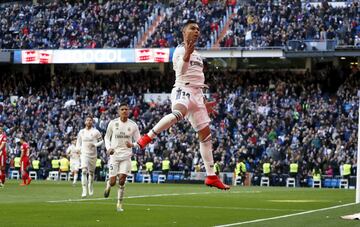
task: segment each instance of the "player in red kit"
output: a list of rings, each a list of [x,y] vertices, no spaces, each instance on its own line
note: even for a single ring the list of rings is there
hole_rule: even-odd
[[[6,148],[7,138],[5,133],[3,130],[3,125],[4,124],[0,123],[0,188],[4,186],[5,182],[6,173],[5,169],[6,165]]]
[[[30,152],[30,148],[28,144],[23,137],[20,139],[21,149],[21,157],[20,161],[21,165],[21,171],[23,182],[24,183],[20,184],[21,186],[28,185],[30,184],[31,180],[30,176],[29,178],[28,168],[30,164],[29,158]]]

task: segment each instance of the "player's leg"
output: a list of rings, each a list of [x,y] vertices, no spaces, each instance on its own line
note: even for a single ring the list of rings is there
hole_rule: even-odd
[[[207,176],[205,180],[205,184],[209,186],[213,186],[222,189],[226,190],[230,188],[228,185],[223,184],[215,173],[213,156],[212,143],[211,131],[209,126],[210,120],[209,116],[207,112],[206,107],[203,100],[202,92],[198,92],[194,91],[190,101],[194,103],[194,108],[190,109],[188,115],[189,113],[189,121],[194,129],[198,134],[200,145],[200,153],[204,163],[206,171]]]
[[[116,183],[116,178],[118,174],[119,166],[119,161],[118,161],[113,157],[115,156],[110,156],[110,158],[108,162],[109,170],[109,180],[107,180],[106,185],[106,187],[104,191],[104,196],[105,198],[109,197],[110,191],[112,186],[113,187]]]
[[[22,159],[21,162],[21,171],[23,183],[20,184],[20,186],[24,186],[27,185],[27,180],[29,177],[27,171],[26,173],[27,163],[26,159]]]
[[[26,168],[25,170],[27,175],[27,183],[25,184],[29,185],[30,185],[30,184],[32,180],[29,174],[30,168],[30,161],[28,158]]]
[[[229,189],[231,188],[227,185],[222,183],[218,176],[215,174],[214,167],[213,155],[212,146],[212,142],[210,130],[209,126],[206,126],[206,127],[202,129],[198,132],[200,143],[200,151],[205,167],[207,175],[206,179],[205,180],[205,184],[212,187],[212,186],[225,190]]]
[[[154,138],[163,131],[166,130],[179,121],[181,121],[186,115],[188,111],[188,109],[189,97],[187,96],[188,92],[182,90],[182,88],[174,88],[172,91],[171,95],[172,107],[172,113],[168,114],[161,119],[149,132],[141,137],[137,142],[142,149],[148,144],[150,143],[153,138]]]
[[[91,159],[90,160],[89,167],[88,184],[88,190],[89,196],[92,196],[93,194],[93,188],[94,176],[96,165],[96,157]]]
[[[125,189],[125,184],[127,175],[131,173],[131,160],[129,159],[125,160],[123,160],[120,162],[119,169],[119,182],[118,195],[117,200],[118,198],[117,205],[117,210],[118,212],[122,212],[123,210],[123,201]]]
[[[118,212],[122,212],[123,210],[123,200],[125,188],[125,183],[127,175],[125,174],[120,174],[119,177],[119,184],[117,200],[117,210]]]
[[[6,171],[5,173],[6,165],[6,156],[5,154],[1,154],[0,157],[0,187],[3,187],[5,183]]]
[[[77,181],[78,177],[78,169],[74,169],[74,171],[72,173],[73,177],[73,181],[72,184],[75,185]]]
[[[82,188],[82,198],[85,198],[87,195],[88,175],[88,158],[82,157],[81,160],[81,166],[82,174],[81,178]]]
[[[80,163],[76,161],[71,161],[70,164],[70,171],[71,171],[73,176],[73,180],[72,184],[75,185],[77,181],[78,177],[79,165]]]

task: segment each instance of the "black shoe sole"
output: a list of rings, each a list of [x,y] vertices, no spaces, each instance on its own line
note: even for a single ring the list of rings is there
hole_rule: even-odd
[[[106,189],[104,192],[104,197],[107,198],[108,198],[110,194],[110,189],[107,193]]]

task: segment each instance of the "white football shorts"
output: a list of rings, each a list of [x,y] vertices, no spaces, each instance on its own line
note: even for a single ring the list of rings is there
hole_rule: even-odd
[[[109,173],[109,177],[113,177],[119,175],[119,174],[123,174],[127,175],[131,174],[131,160],[130,158],[126,159],[119,159],[114,156],[115,155],[110,155],[110,158],[108,162]]]
[[[80,167],[80,160],[76,159],[78,160],[71,160],[70,158],[70,170],[71,172],[76,171],[78,171]]]
[[[96,164],[97,157],[93,157],[81,156],[81,169],[87,168],[89,172],[95,172]]]
[[[181,87],[177,86],[172,89],[171,95],[172,109],[177,104],[181,104],[187,107],[188,112],[185,118],[188,119],[195,131],[197,132],[203,129],[209,124],[210,120],[204,101],[204,96],[201,88],[187,87],[185,86]]]

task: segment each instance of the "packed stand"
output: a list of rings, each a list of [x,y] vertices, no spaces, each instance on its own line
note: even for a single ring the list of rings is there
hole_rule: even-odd
[[[171,1],[167,6],[159,2],[130,0],[124,1],[117,1],[113,0],[100,3],[93,1],[75,1],[71,3],[67,1],[51,1],[34,5],[28,2],[21,4],[0,4],[0,49],[60,49],[83,48],[135,48],[135,43],[161,12],[165,12],[165,19],[156,29],[154,34],[145,42],[145,47],[176,47],[181,41],[181,26],[186,19],[194,19],[198,21],[202,33],[197,47],[210,48],[216,41],[221,29],[224,25],[224,20],[228,15],[228,8],[234,9],[235,15],[230,22],[230,26],[219,46],[226,47],[246,47],[255,48],[273,46],[289,46],[288,41],[321,40],[335,41],[339,45],[360,46],[360,26],[359,3],[355,1],[348,2],[345,7],[334,7],[329,3],[325,1],[318,8],[302,1],[254,1],[238,2],[235,7],[231,7],[230,1]]]
[[[182,27],[185,22],[190,19],[197,21],[201,30],[201,35],[196,46],[210,48],[212,43],[216,42],[216,33],[220,33],[219,27],[221,21],[226,14],[227,4],[222,1],[213,1],[209,3],[205,3],[201,1],[178,1],[180,2],[171,3],[165,10],[165,18],[161,24],[156,29],[154,33],[147,41],[145,45],[147,47],[175,47],[182,42]]]
[[[219,114],[211,123],[212,134],[214,138],[214,159],[219,163],[221,171],[233,172],[238,160],[245,159],[247,171],[259,177],[262,172],[262,163],[266,161],[271,162],[272,174],[287,174],[289,170],[289,163],[295,159],[299,164],[301,178],[308,176],[316,165],[324,172],[331,166],[334,175],[339,175],[339,166],[344,163],[355,163],[357,123],[358,114],[357,89],[360,84],[358,70],[350,71],[345,69],[327,68],[313,73],[297,74],[289,71],[285,73],[275,72],[246,72],[218,71],[208,72],[207,77],[212,99],[217,100]],[[3,72],[0,87],[0,121],[4,123],[8,139],[8,168],[13,168],[13,160],[20,152],[17,139],[24,135],[29,142],[33,159],[39,159],[43,177],[47,176],[52,158],[59,158],[69,145],[71,138],[76,136],[79,130],[84,127],[85,117],[90,114],[94,116],[97,128],[104,134],[109,121],[117,117],[115,105],[124,100],[128,102],[132,109],[131,116],[138,124],[142,133],[147,131],[164,115],[170,111],[170,100],[161,105],[154,102],[146,103],[143,94],[149,92],[170,92],[174,79],[172,75],[164,75],[158,72],[142,70],[136,73],[126,72],[110,76],[96,75],[90,72],[76,73],[60,68],[53,77],[46,73],[35,72],[27,75]],[[146,162],[151,159],[154,163],[154,170],[161,170],[161,160],[168,156],[173,171],[185,171],[189,177],[189,171],[199,171],[203,168],[195,133],[187,121],[183,121],[163,133],[144,151],[135,151],[140,168],[144,168]],[[99,152],[99,156],[105,164],[108,157],[103,146]],[[40,85],[38,80],[47,81]],[[232,81],[231,85],[225,81]]]
[[[153,14],[160,5],[149,1],[142,1],[128,0],[126,1],[105,1],[101,5],[96,1],[76,2],[72,4],[66,1],[51,1],[48,3],[39,3],[35,5],[30,3],[20,4],[0,5],[0,49],[62,49],[85,48],[115,48],[134,47],[133,40],[138,34],[138,32],[145,29],[145,25],[148,20],[153,20]]]
[[[317,40],[321,41],[330,40],[336,40],[338,45],[355,45],[355,40],[360,34],[359,5],[358,1],[352,1],[344,7],[334,7],[326,1],[322,2],[320,6],[316,7],[308,3],[302,5],[303,1],[288,1],[279,1],[277,5],[272,1],[246,1],[249,3],[238,8],[235,16],[232,20],[227,34],[223,39],[221,43],[221,47],[249,47],[253,48],[273,46],[286,46],[289,40]]]

